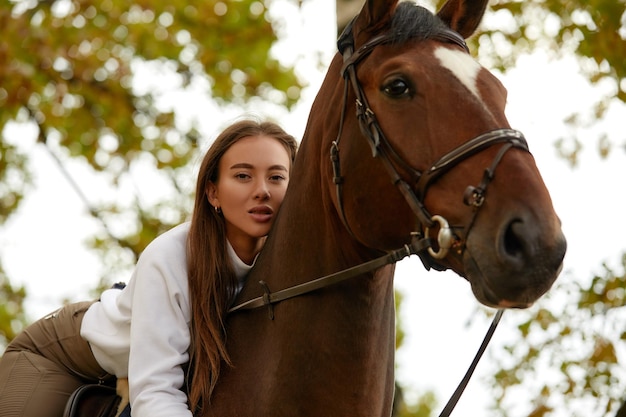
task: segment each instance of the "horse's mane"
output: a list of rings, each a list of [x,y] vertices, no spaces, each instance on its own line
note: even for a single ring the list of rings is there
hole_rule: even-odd
[[[399,3],[393,16],[388,34],[392,43],[401,44],[411,39],[416,39],[423,40],[428,39],[448,28],[440,19],[425,8],[418,5],[412,2],[406,1]]]

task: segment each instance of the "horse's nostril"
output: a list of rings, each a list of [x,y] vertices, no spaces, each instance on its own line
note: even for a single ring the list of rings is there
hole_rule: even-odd
[[[523,263],[527,255],[528,245],[526,233],[527,232],[522,220],[516,219],[509,223],[503,235],[502,242],[503,253],[502,254],[508,262]]]

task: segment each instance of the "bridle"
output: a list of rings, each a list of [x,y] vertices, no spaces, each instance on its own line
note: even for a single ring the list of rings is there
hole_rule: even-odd
[[[494,177],[495,170],[507,151],[514,148],[530,151],[522,132],[507,128],[493,130],[482,134],[464,143],[439,159],[423,172],[417,171],[397,153],[388,141],[367,101],[366,96],[356,75],[356,65],[368,56],[376,46],[394,41],[392,35],[382,34],[371,39],[355,51],[352,27],[355,18],[348,25],[338,40],[338,49],[343,57],[342,75],[345,80],[340,125],[336,140],[332,142],[330,152],[339,213],[343,223],[350,234],[354,236],[347,221],[343,205],[342,192],[343,177],[340,170],[339,145],[342,135],[349,85],[356,96],[356,114],[360,129],[370,145],[373,157],[381,159],[394,184],[398,189],[417,218],[417,230],[411,233],[411,242],[376,259],[299,285],[272,292],[264,281],[259,281],[265,294],[231,307],[228,313],[267,306],[269,310],[270,319],[274,319],[273,304],[323,288],[397,262],[405,257],[415,254],[419,256],[427,269],[446,269],[435,261],[444,258],[456,239],[445,218],[439,215],[431,215],[423,203],[430,185],[460,162],[496,144],[502,144],[489,167],[485,169],[482,179],[478,186],[468,186],[464,194],[463,203],[473,208],[473,214],[466,229],[465,238],[466,242],[479,209],[485,201],[487,186]],[[500,309],[496,313],[479,349],[466,373],[441,413],[439,417],[448,417],[463,393],[501,318],[504,310]],[[452,29],[445,29],[431,37],[436,40],[456,45],[469,52],[464,39]],[[437,251],[433,250],[429,230],[437,225],[439,229],[437,237]],[[413,188],[398,172],[397,165],[410,174],[411,181],[417,185]]]
[[[489,131],[470,140],[441,157],[423,172],[419,172],[400,156],[390,143],[380,126],[356,75],[356,66],[370,54],[376,46],[393,42],[393,35],[384,33],[371,39],[355,51],[352,27],[354,19],[348,25],[338,39],[338,48],[343,57],[342,75],[345,80],[344,87],[344,101],[337,139],[331,145],[331,158],[339,213],[346,229],[354,236],[347,221],[343,205],[342,192],[343,179],[340,168],[339,151],[339,144],[342,134],[349,83],[356,97],[356,114],[360,129],[370,145],[373,157],[378,157],[383,163],[394,185],[398,188],[417,219],[417,231],[412,234],[419,239],[429,240],[429,230],[435,226],[440,227],[437,238],[438,248],[435,252],[427,242],[427,250],[417,253],[427,269],[434,268],[439,270],[446,269],[435,261],[443,259],[455,242],[455,237],[450,228],[446,219],[439,215],[432,216],[423,203],[430,185],[462,161],[496,144],[503,144],[491,164],[484,172],[482,180],[478,186],[470,186],[466,189],[463,201],[474,209],[473,214],[464,234],[466,242],[479,209],[485,200],[487,186],[493,178],[497,166],[507,151],[514,147],[529,151],[527,143],[522,133],[516,130],[505,128]],[[431,38],[439,41],[456,45],[469,53],[465,40],[456,32],[450,29],[445,29],[434,34]],[[396,165],[408,172],[413,188],[398,172]]]

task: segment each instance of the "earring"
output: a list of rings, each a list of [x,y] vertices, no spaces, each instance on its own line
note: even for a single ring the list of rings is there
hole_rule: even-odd
[[[218,206],[213,207],[215,208],[215,212],[218,214],[221,214],[221,208]]]

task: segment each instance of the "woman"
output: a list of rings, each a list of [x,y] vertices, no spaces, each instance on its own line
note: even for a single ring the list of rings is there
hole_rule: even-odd
[[[0,361],[0,414],[4,417],[60,417],[70,394],[82,384],[128,377],[132,417],[189,417],[207,403],[218,375],[221,361],[229,362],[224,339],[224,322],[226,311],[243,284],[246,276],[262,246],[284,197],[297,147],[296,141],[276,124],[243,120],[232,125],[222,132],[209,149],[201,165],[197,182],[195,204],[191,221],[178,226],[158,237],[144,250],[127,287],[106,290],[98,302],[86,302],[69,305],[32,324],[9,345]]]

